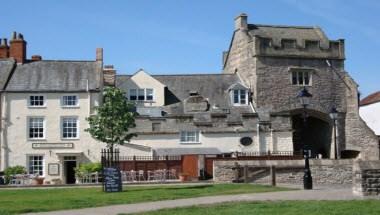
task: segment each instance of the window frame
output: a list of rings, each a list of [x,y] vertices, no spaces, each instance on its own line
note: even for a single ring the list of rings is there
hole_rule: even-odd
[[[27,136],[29,140],[46,140],[46,120],[44,116],[28,116],[27,119]],[[38,119],[36,118],[44,120],[42,121],[42,125],[43,133],[42,131],[43,137],[30,137],[30,132],[31,126],[30,126],[31,124],[30,123],[31,119]]]
[[[188,131],[182,130],[184,131],[180,131],[179,137],[181,145],[182,144],[200,144],[201,142],[201,138],[200,131],[198,130],[192,130]],[[189,133],[193,133],[194,131],[194,139],[195,137],[194,141],[190,141],[189,138]],[[183,135],[185,138],[185,140],[182,139]]]
[[[66,95],[62,95],[61,98],[61,107],[66,108],[72,108],[79,107],[79,96],[76,94],[64,94]],[[68,97],[70,96],[74,96],[76,99],[76,104],[74,105],[67,105],[63,104],[66,102],[65,101],[64,97]]]
[[[293,68],[289,70],[290,82],[291,85],[294,86],[312,86],[313,76],[313,74],[315,70],[311,69],[299,68]],[[305,75],[307,72],[308,80],[309,84],[305,84]],[[302,73],[302,84],[300,84],[299,74]],[[295,77],[296,83],[295,85],[293,80]],[[296,76],[292,75],[295,74],[296,74]]]
[[[234,88],[236,89],[231,89],[231,99],[233,106],[245,106],[249,105],[249,100],[248,96],[249,92],[248,89],[238,88]],[[244,100],[245,98],[245,103],[242,104],[241,102],[242,100],[242,96],[241,92],[244,91],[245,93]],[[235,99],[235,92],[238,92],[237,97],[238,101],[236,104]]]
[[[46,95],[42,94],[31,94],[29,95],[28,96],[27,103],[27,107],[30,108],[46,108],[46,102],[47,104]],[[43,100],[43,105],[34,105],[30,104],[32,103],[32,101],[31,97],[36,97],[38,96],[42,96]]]
[[[128,97],[129,101],[140,102],[154,102],[155,100],[155,92],[154,88],[133,88],[129,89],[128,90]],[[150,90],[152,91],[150,96],[153,98],[150,100],[148,100],[148,90]],[[132,90],[134,93],[134,95],[131,94]],[[132,96],[136,98],[132,99]],[[143,100],[139,99],[143,97]],[[143,91],[143,95],[142,93]]]
[[[38,174],[40,176],[44,177],[45,175],[45,156],[42,154],[27,154],[26,157],[27,157],[26,162],[27,170],[28,174],[33,174],[34,176],[35,172],[36,171],[30,172],[31,168],[30,164],[31,162],[30,158],[33,157],[40,157],[42,158],[41,163],[41,169],[42,175]]]
[[[80,124],[79,117],[77,116],[61,116],[60,123],[60,132],[61,140],[79,140],[80,138]],[[76,123],[76,137],[64,137],[64,120],[66,119],[75,119]]]

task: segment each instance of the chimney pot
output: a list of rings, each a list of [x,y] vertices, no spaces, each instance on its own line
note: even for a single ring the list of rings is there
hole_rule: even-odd
[[[12,40],[18,39],[17,38],[17,32],[14,31],[12,34],[12,38],[11,36]]]
[[[240,15],[235,18],[235,30],[248,30],[248,25],[247,18],[248,18],[247,14],[243,13],[240,14]]]
[[[96,61],[103,61],[103,48],[97,48],[96,51]]]
[[[42,59],[43,58],[39,55],[32,55],[31,60],[34,61],[41,61]]]

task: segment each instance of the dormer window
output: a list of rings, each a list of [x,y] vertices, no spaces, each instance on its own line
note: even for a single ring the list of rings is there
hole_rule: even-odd
[[[247,105],[248,103],[248,90],[242,89],[234,89],[236,90],[232,90],[233,98],[233,104],[236,106],[243,105]]]
[[[154,90],[151,88],[145,88],[141,89],[129,89],[129,100],[132,101],[153,101],[154,99]]]

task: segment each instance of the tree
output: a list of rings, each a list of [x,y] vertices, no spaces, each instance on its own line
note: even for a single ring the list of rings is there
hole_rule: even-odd
[[[135,127],[135,118],[136,114],[134,105],[132,103],[128,102],[124,94],[120,89],[113,87],[106,87],[103,92],[103,103],[98,107],[96,107],[96,115],[93,115],[85,119],[89,122],[90,127],[85,130],[90,133],[92,137],[98,140],[107,144],[107,148],[111,149],[112,152],[115,145],[122,145],[125,143],[130,141],[130,139],[137,135],[134,133],[129,132],[129,129]]]

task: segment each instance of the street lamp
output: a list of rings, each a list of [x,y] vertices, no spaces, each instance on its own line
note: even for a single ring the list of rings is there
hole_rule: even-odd
[[[336,126],[337,128],[336,123],[338,116],[338,112],[336,108],[334,106],[331,110],[331,112],[329,114],[330,117],[333,121],[334,130],[333,128],[334,136],[334,155],[335,159],[339,159],[338,146],[337,141]]]
[[[309,163],[309,152],[306,147],[306,143],[305,142],[306,138],[307,115],[307,111],[306,109],[308,105],[310,105],[312,94],[309,93],[305,87],[297,96],[299,98],[300,102],[303,107],[303,119],[304,123],[303,127],[304,127],[302,138],[303,142],[303,153],[305,161],[304,174],[303,181],[304,185],[304,189],[312,189],[313,185],[311,173]]]

